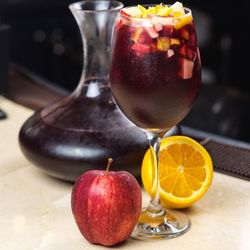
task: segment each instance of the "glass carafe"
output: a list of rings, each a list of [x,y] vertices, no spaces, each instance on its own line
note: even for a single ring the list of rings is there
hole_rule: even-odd
[[[118,11],[123,7],[122,3],[115,1],[84,1],[71,4],[69,7],[75,18],[80,30],[83,42],[84,65],[80,82],[75,90],[72,94],[53,104],[37,112],[26,121],[20,130],[19,139],[21,149],[25,156],[36,166],[42,169],[50,175],[68,181],[75,181],[76,177],[86,171],[93,169],[105,169],[109,157],[115,159],[111,170],[125,170],[131,172],[134,176],[139,177],[140,173],[140,165],[147,146],[146,138],[141,130],[132,124],[119,110],[113,100],[110,89],[109,82],[109,73],[111,40],[114,24]]]

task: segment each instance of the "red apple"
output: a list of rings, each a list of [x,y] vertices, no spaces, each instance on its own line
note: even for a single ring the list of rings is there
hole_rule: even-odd
[[[110,246],[128,239],[132,232],[137,222],[141,209],[142,198],[140,186],[135,178],[129,173],[125,171],[114,172],[106,170],[107,171],[96,170],[92,170],[84,173],[78,178],[72,190],[71,201],[72,211],[77,225],[80,231],[85,238],[92,243],[102,244],[100,245]]]

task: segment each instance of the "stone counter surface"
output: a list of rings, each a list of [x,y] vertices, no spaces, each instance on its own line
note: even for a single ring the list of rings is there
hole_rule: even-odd
[[[0,250],[84,250],[105,249],[105,247],[88,243],[81,235],[73,219],[70,206],[70,199],[72,184],[55,179],[44,174],[25,159],[18,146],[18,133],[23,122],[31,115],[33,111],[0,97],[0,107],[8,113],[8,119],[0,121],[0,150],[1,154],[0,161]],[[204,197],[192,207],[184,210],[192,221],[192,228],[185,234],[175,239],[143,242],[131,239],[113,249],[132,249],[183,250],[217,250],[250,250],[250,182],[218,173],[215,173],[212,185]],[[143,192],[143,202],[147,204],[148,196]]]

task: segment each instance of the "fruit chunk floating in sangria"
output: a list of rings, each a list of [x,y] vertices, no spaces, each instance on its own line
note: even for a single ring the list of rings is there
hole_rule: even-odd
[[[114,38],[111,77],[113,95],[116,100],[118,105],[126,116],[138,126],[145,129],[154,129],[169,128],[180,122],[188,113],[197,95],[201,80],[201,65],[195,29],[191,11],[178,2],[170,6],[160,4],[160,5],[144,7],[139,5],[134,7],[127,7],[120,11],[120,15],[118,19]]]

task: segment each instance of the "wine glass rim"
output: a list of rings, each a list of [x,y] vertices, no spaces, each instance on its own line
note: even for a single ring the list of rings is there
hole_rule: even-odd
[[[69,6],[70,9],[81,12],[113,12],[121,10],[124,6],[124,4],[122,2],[113,0],[108,0],[110,1],[104,0],[83,0],[85,1],[80,1],[72,3]],[[103,2],[109,2],[115,7],[110,8],[96,9],[83,9],[82,6],[87,3],[94,3]]]
[[[124,18],[134,20],[140,20],[140,21],[149,19],[150,18],[140,17],[133,17],[127,16],[127,15],[122,13],[121,11],[127,9],[131,8],[132,7],[137,7],[137,5],[130,5],[132,6],[127,6],[123,8],[119,11],[119,15]],[[183,7],[186,12],[184,15],[176,17],[171,17],[157,16],[157,18],[161,18],[166,19],[164,18],[175,19],[179,19],[184,18],[191,15],[192,17],[192,12],[190,8],[183,6],[185,7]],[[156,6],[156,4],[143,4],[145,5],[140,5],[144,7],[149,7]],[[171,5],[165,4],[165,6],[169,6]]]

